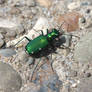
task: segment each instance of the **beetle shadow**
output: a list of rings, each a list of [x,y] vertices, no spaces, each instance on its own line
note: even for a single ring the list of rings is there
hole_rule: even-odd
[[[46,48],[40,49],[42,50],[37,53],[35,53],[31,55],[33,58],[37,58],[46,57],[51,54],[54,53],[58,54],[57,53],[57,51],[56,53],[57,48],[65,49],[60,47],[60,46],[64,44],[66,41],[66,39],[63,35],[60,39],[56,40],[56,39],[49,44]]]

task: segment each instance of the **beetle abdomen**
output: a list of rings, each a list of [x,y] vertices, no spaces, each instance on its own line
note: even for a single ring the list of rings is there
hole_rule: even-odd
[[[46,36],[40,35],[42,36],[39,36],[28,43],[25,48],[29,55],[30,54],[31,54],[39,52],[40,50],[48,45],[48,41]]]

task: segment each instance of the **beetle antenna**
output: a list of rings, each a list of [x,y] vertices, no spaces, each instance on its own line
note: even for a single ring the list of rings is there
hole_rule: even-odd
[[[59,28],[59,31],[65,22],[64,20],[63,23],[62,22]]]
[[[64,33],[63,35],[68,35],[76,37],[79,39],[80,39],[80,37],[75,35],[71,34]]]

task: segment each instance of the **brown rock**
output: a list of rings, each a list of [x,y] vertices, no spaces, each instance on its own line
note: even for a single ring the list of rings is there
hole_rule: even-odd
[[[62,27],[65,31],[69,32],[76,31],[74,30],[78,29],[79,25],[78,26],[79,18],[82,16],[80,14],[74,11],[72,12],[70,12],[66,14],[64,14],[60,16],[59,15],[58,22],[59,24],[63,24]]]
[[[40,5],[45,7],[48,8],[52,5],[52,0],[36,0]]]

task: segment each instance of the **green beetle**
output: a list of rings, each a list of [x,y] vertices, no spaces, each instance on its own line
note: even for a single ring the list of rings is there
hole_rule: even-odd
[[[59,34],[59,30],[55,29],[51,29],[53,30],[49,33],[47,28],[47,34],[45,35],[43,34],[43,30],[42,32],[41,30],[42,34],[32,40],[25,36],[26,37],[24,37],[13,46],[15,46],[21,41],[25,38],[29,41],[27,45],[25,47],[26,52],[30,55],[36,54],[37,53],[46,47],[51,44],[54,39],[59,37],[60,33]]]
[[[45,35],[44,35],[42,30],[41,32],[43,33],[41,35],[32,40],[28,39],[29,38],[25,37],[29,42],[25,47],[27,53],[30,55],[38,53],[38,52],[49,45],[53,40],[59,36],[59,30],[55,29],[52,29],[52,32],[48,33],[48,28],[47,30],[47,34]]]

